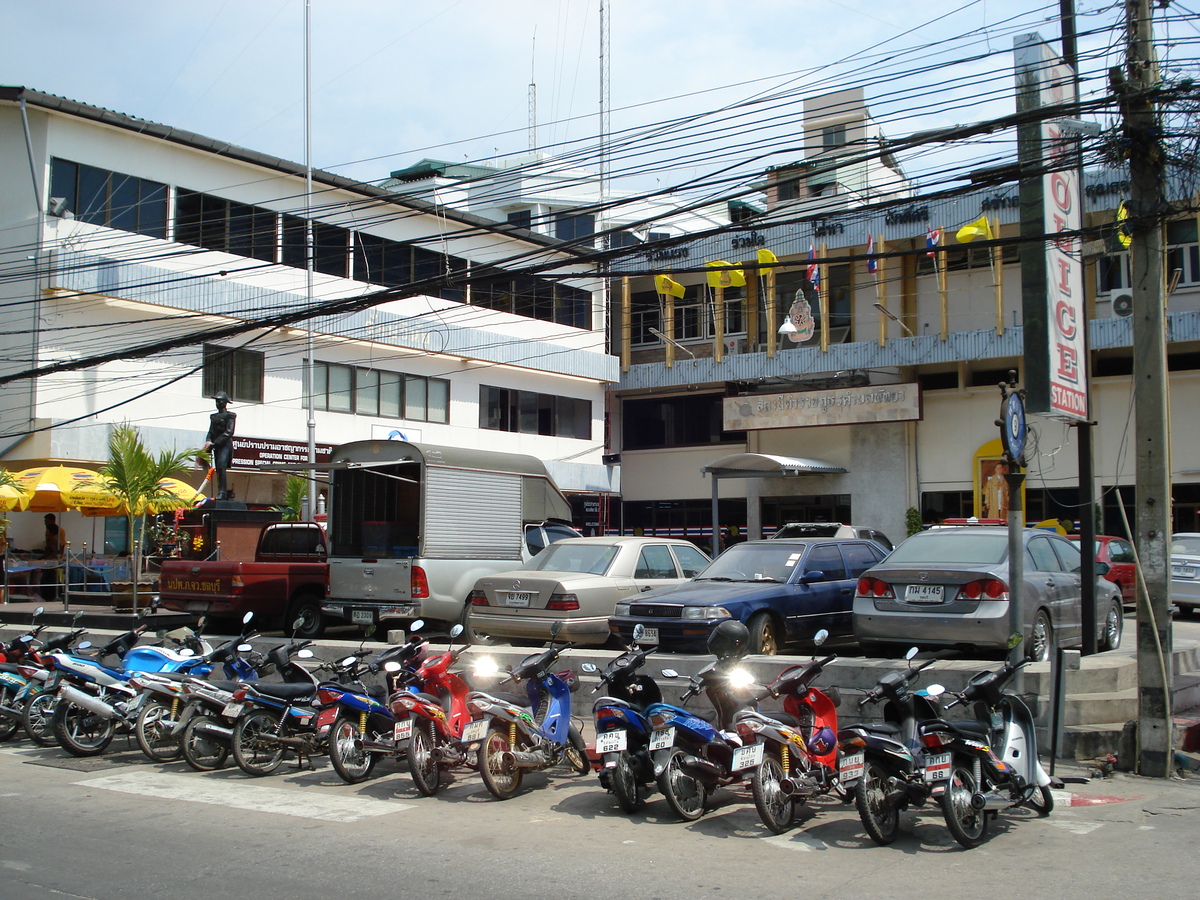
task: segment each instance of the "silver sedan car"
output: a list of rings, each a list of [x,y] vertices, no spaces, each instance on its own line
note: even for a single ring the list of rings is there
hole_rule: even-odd
[[[1170,551],[1170,599],[1183,615],[1192,614],[1200,605],[1200,533],[1177,533],[1172,536]]]
[[[1011,632],[1007,527],[965,527],[922,531],[905,540],[883,562],[867,571],[858,581],[853,608],[853,626],[856,637],[869,655],[887,655],[913,645],[995,651],[1004,649]],[[1054,533],[1028,528],[1022,534],[1024,545],[1023,634],[1027,656],[1045,662],[1055,646],[1075,646],[1082,643],[1081,558],[1078,544]],[[1096,591],[1098,646],[1102,651],[1119,647],[1123,623],[1122,598],[1114,584],[1098,576]]]
[[[558,639],[602,646],[611,638],[608,621],[619,601],[630,599],[653,588],[678,585],[691,579],[710,562],[709,557],[688,541],[673,538],[620,536],[563,539],[549,546],[523,568],[479,578],[469,597],[468,623],[473,632],[508,641],[549,641],[553,622],[563,622]]]

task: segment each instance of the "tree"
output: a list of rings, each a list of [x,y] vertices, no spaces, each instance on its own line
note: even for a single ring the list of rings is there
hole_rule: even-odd
[[[145,446],[136,427],[126,422],[113,427],[108,440],[108,460],[99,470],[109,491],[122,500],[129,522],[129,545],[132,549],[133,593],[133,610],[137,612],[137,582],[141,571],[142,553],[137,537],[136,522],[159,508],[171,508],[179,506],[180,500],[160,485],[161,480],[182,475],[190,469],[192,460],[202,453],[199,449],[175,450],[160,450],[157,456],[153,456]]]
[[[303,508],[308,498],[308,480],[296,475],[289,475],[286,483],[283,503],[273,508],[282,514],[282,520],[286,522],[301,522]]]

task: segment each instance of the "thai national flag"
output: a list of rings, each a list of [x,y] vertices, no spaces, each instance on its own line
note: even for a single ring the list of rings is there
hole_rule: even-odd
[[[812,285],[815,290],[819,291],[820,281],[820,269],[815,254],[815,247],[810,243],[810,248],[808,257],[809,261],[806,272],[806,277]]]
[[[928,256],[935,256],[936,249],[940,243],[941,232],[940,229],[933,229],[927,228],[927,234],[926,243]]]
[[[866,252],[867,254],[866,268],[867,272],[873,274],[877,272],[877,261],[874,254],[874,234],[869,235]]]

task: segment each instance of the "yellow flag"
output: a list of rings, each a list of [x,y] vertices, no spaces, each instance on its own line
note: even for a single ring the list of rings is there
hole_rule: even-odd
[[[655,278],[656,291],[661,294],[671,295],[677,298],[683,298],[685,294],[685,287],[681,284],[675,281],[669,275],[657,275]]]
[[[757,261],[761,264],[773,264],[778,262],[776,255],[771,251],[767,249],[757,249]]]
[[[731,263],[721,260],[707,261],[705,265],[715,269],[707,275],[708,286],[715,288],[740,287],[746,284],[743,270],[734,267]]]
[[[956,238],[959,243],[965,243],[980,238],[991,240],[993,236],[989,220],[986,216],[981,216],[979,219],[964,226],[956,232]]]
[[[1128,210],[1125,201],[1120,202],[1116,215],[1117,236],[1119,241],[1124,248],[1128,249],[1132,243],[1132,239],[1128,224]]]

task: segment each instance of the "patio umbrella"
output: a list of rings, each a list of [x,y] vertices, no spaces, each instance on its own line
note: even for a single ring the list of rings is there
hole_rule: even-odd
[[[24,511],[47,512],[61,512],[71,509],[115,508],[121,504],[119,500],[105,489],[102,476],[94,470],[78,467],[55,465],[30,468],[13,474],[18,487],[30,498]]]
[[[9,485],[0,485],[0,511],[9,511],[15,509],[18,511],[24,510],[30,499],[25,493],[20,490]]]
[[[201,491],[175,478],[166,478],[158,481],[158,487],[168,493],[163,498],[151,501],[148,505],[151,515],[170,510],[189,507],[205,496]],[[80,511],[86,516],[104,516],[127,515],[127,510],[123,502],[114,497],[115,505],[107,506],[92,505],[80,507]],[[136,514],[141,515],[147,510],[143,507],[136,510]],[[104,484],[104,477],[100,476],[99,486]]]

